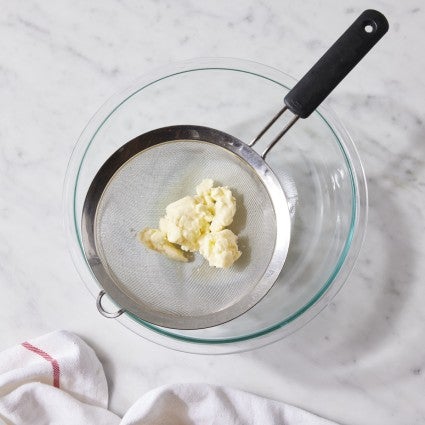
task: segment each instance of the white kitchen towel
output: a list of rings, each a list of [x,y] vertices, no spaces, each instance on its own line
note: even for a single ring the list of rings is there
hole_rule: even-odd
[[[57,331],[9,349],[0,353],[0,422],[16,425],[80,425],[84,424],[115,425],[120,424],[120,418],[108,410],[108,388],[103,368],[92,349],[78,337],[68,332]]]
[[[107,384],[103,369],[93,350],[77,336],[65,331],[57,331],[0,353],[0,423],[19,425],[166,425],[335,425],[336,424],[293,406],[234,389],[197,383],[164,386],[149,392],[140,398],[128,411],[122,419],[108,410],[108,395]]]
[[[161,387],[148,393],[142,397],[128,410],[123,419],[121,425],[337,425],[337,424],[290,405],[260,397],[256,395],[235,389],[204,384],[178,384]]]

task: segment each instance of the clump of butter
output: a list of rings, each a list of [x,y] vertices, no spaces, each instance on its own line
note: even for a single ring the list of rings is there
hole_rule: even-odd
[[[221,268],[228,268],[240,257],[241,253],[238,249],[237,242],[237,236],[230,230],[224,228],[232,223],[236,210],[236,201],[228,187],[213,187],[214,183],[212,179],[204,179],[196,188],[197,195],[184,197],[166,206],[166,215],[159,220],[159,229],[144,229],[139,234],[139,240],[149,248],[157,251],[177,261],[188,261],[185,252],[192,252],[199,251],[204,258],[208,260],[210,266]]]
[[[148,248],[152,249],[164,254],[174,260],[178,261],[187,262],[188,258],[184,255],[183,251],[171,243],[167,240],[164,233],[157,229],[152,229],[146,228],[139,233],[139,237],[140,241],[144,243]]]
[[[237,242],[237,237],[230,229],[224,229],[217,232],[211,232],[201,239],[199,249],[200,254],[209,261],[209,265],[219,268],[228,268],[240,257],[241,253],[238,249]]]

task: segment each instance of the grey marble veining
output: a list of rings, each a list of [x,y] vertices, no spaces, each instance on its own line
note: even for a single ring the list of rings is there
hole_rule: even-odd
[[[138,1],[134,0],[78,1],[40,1],[12,2],[3,0],[0,21],[0,287],[0,349],[60,327],[78,333],[94,347],[105,367],[111,391],[111,409],[121,414],[144,392],[167,382],[200,381],[229,385],[297,405],[344,424],[425,424],[423,396],[425,389],[425,287],[424,283],[425,219],[425,130],[425,54],[420,52],[425,33],[425,6],[419,0],[294,2],[269,0],[225,1]],[[139,338],[114,321],[107,321],[98,314],[70,259],[62,221],[62,185],[66,166],[74,144],[87,121],[103,102],[143,73],[171,61],[203,56],[241,57],[271,65],[299,78],[358,14],[370,6],[386,13],[392,29],[379,45],[335,91],[329,102],[352,134],[362,158],[369,185],[369,221],[366,239],[354,272],[330,306],[304,328],[284,340],[261,349],[237,355],[207,357],[173,352]]]

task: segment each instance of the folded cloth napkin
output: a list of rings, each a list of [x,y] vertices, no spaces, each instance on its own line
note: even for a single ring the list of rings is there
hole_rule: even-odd
[[[269,425],[336,425],[336,424],[300,409],[280,402],[270,400],[239,390],[205,384],[184,384],[164,386],[149,392],[140,398],[122,418],[108,410],[108,392],[106,378],[101,364],[92,349],[76,335],[65,331],[57,331],[20,345],[0,353],[0,424],[31,425],[173,425],[211,425],[215,424],[248,425],[254,424]]]

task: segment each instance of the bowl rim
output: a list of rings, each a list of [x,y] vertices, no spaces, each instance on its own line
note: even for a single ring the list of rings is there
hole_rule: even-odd
[[[363,167],[355,145],[351,137],[326,100],[315,112],[328,127],[333,134],[342,153],[350,176],[353,203],[349,232],[336,265],[326,281],[308,302],[284,320],[259,331],[244,335],[219,339],[201,338],[177,334],[171,329],[162,328],[144,321],[128,312],[118,318],[122,324],[136,333],[159,344],[182,351],[213,353],[243,351],[246,347],[246,342],[252,341],[247,349],[262,346],[291,334],[314,318],[333,298],[339,291],[347,279],[354,265],[364,240],[367,220],[368,205],[367,186]],[[64,224],[68,239],[68,244],[74,264],[89,292],[96,298],[101,289],[91,272],[83,271],[83,267],[89,268],[85,258],[81,238],[80,224],[76,212],[76,196],[80,173],[87,153],[99,130],[115,111],[129,99],[147,87],[165,79],[184,73],[217,69],[221,70],[248,73],[275,83],[288,90],[298,81],[291,76],[278,69],[256,62],[244,59],[214,57],[216,58],[197,58],[168,64],[141,76],[132,85],[110,97],[92,117],[80,135],[69,160],[64,182],[63,200]],[[290,86],[270,77],[277,72]],[[215,347],[213,350],[200,348],[200,346]],[[88,278],[95,281],[88,284]],[[224,347],[234,345],[232,349]],[[93,283],[98,287],[93,289]],[[141,331],[140,327],[148,331]]]

